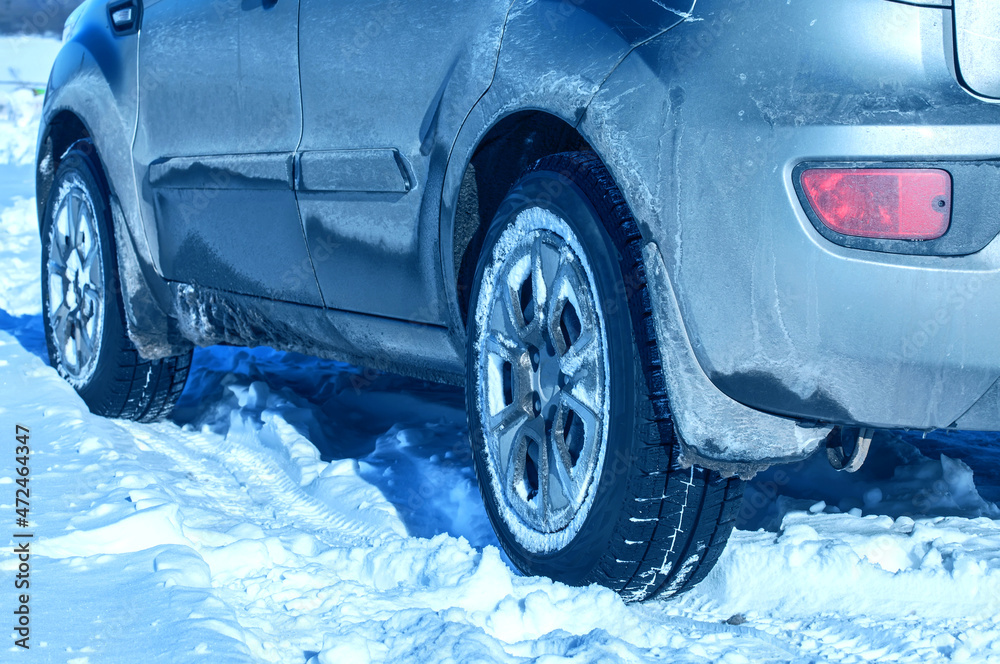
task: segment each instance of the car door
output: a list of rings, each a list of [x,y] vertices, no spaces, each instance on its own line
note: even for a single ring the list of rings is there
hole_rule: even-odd
[[[303,133],[296,173],[300,211],[324,300],[329,307],[412,321],[436,323],[445,319],[438,293],[437,212],[440,196],[427,181],[441,176],[453,140],[466,116],[492,80],[505,17],[512,0],[300,0],[300,62],[303,109]]]
[[[301,111],[298,78],[298,0],[145,0],[139,49],[139,115],[133,149],[148,234],[164,278],[233,292],[316,305],[322,303],[305,244],[293,188],[293,155],[301,134]]]

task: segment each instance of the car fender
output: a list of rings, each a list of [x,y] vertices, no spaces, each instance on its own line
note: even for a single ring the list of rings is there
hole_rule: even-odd
[[[818,448],[833,427],[810,422],[801,423],[759,411],[735,401],[718,389],[702,368],[684,322],[681,306],[660,247],[673,248],[664,242],[674,211],[669,202],[676,199],[671,167],[677,128],[668,122],[677,116],[673,107],[684,104],[683,88],[666,86],[641,58],[629,57],[613,75],[614,86],[604,86],[590,103],[577,129],[607,165],[635,217],[645,242],[643,253],[659,348],[674,419],[682,445],[682,462],[748,478],[765,467],[806,457]],[[644,90],[658,92],[640,105],[633,98]]]

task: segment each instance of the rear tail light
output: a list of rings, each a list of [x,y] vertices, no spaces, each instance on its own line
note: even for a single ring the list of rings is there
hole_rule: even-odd
[[[942,237],[949,228],[952,193],[952,181],[949,172],[939,169],[811,168],[801,172],[801,185],[809,204],[821,222],[835,232],[845,235],[869,238],[905,240],[930,240]]]

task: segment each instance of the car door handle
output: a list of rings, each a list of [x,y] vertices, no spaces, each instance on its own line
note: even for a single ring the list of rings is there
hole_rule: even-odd
[[[113,31],[116,35],[125,35],[137,33],[141,23],[142,5],[140,0],[116,0],[108,4],[108,15],[111,27]]]

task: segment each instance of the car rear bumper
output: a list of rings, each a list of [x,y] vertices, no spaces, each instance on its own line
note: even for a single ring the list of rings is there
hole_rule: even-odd
[[[673,297],[699,367],[718,390],[742,405],[799,421],[917,429],[950,428],[1000,430],[1000,238],[1000,108],[963,90],[954,71],[950,10],[870,0],[741,1],[703,0],[697,4],[695,18],[634,51],[619,67],[590,106],[581,128],[611,167],[647,236],[659,246],[672,294],[657,294],[661,311]],[[981,243],[946,255],[891,253],[841,246],[820,234],[805,211],[794,186],[794,169],[805,162],[933,163],[952,172],[955,197],[951,230],[978,230]]]

